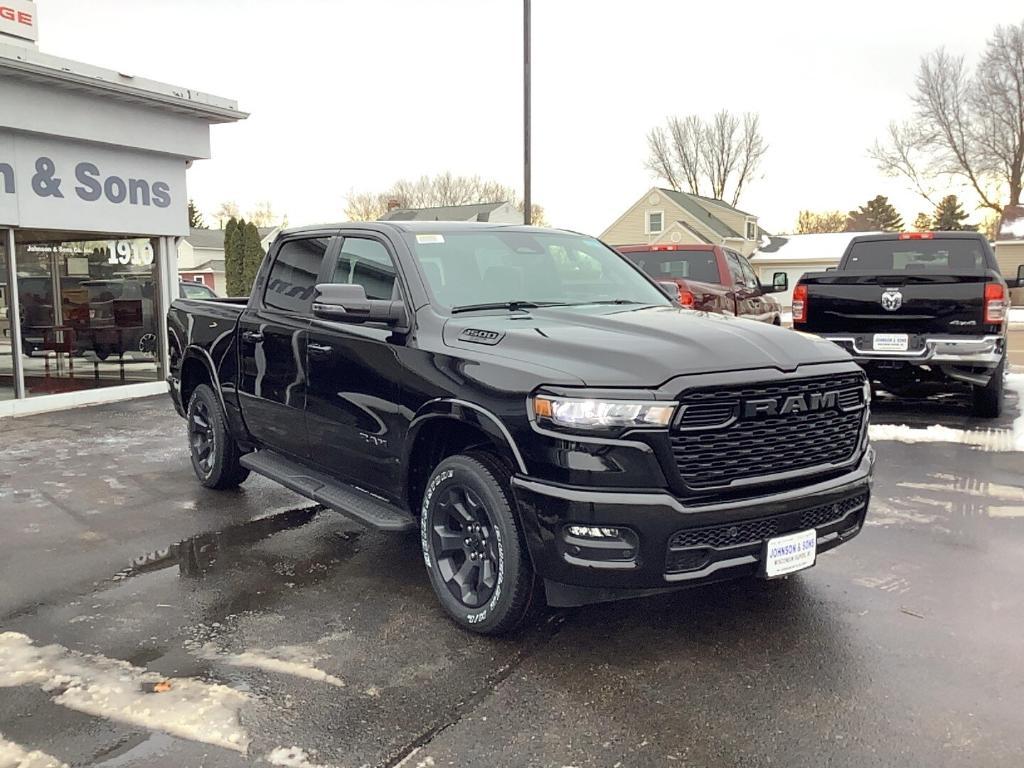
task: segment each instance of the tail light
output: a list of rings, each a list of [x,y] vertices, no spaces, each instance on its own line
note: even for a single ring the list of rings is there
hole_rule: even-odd
[[[985,304],[985,309],[984,320],[985,324],[1000,324],[1004,322],[1006,318],[1007,301],[1006,300],[1006,290],[1003,284],[996,282],[988,282],[985,286],[984,296]]]
[[[898,240],[929,240],[934,238],[934,232],[903,232],[898,235]]]
[[[806,321],[807,317],[808,295],[807,286],[802,283],[798,283],[794,289],[792,303],[792,318],[794,323]]]
[[[680,286],[678,289],[678,294],[677,299],[683,307],[691,309],[695,307],[695,299],[694,295],[691,291],[687,290]]]

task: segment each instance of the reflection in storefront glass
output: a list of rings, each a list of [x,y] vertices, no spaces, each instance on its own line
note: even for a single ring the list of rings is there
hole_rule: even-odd
[[[6,248],[6,230],[0,228],[0,400],[14,399],[15,393],[13,371],[11,320],[8,309],[8,304],[10,288],[7,278],[8,266]]]
[[[22,362],[27,396],[32,396],[159,380],[158,333],[158,294],[155,251],[157,241],[145,238],[68,241],[37,240],[30,231],[15,232],[21,319]]]

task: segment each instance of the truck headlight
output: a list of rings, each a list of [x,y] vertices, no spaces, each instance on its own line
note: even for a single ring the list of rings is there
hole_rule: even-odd
[[[589,430],[616,429],[635,427],[667,427],[671,420],[677,404],[653,401],[623,401],[541,395],[533,397],[533,409],[539,423],[547,423],[565,428]]]

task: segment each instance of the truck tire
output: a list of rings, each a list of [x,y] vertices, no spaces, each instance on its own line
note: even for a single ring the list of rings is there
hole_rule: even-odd
[[[1000,416],[1002,408],[1005,364],[1006,364],[1006,354],[995,369],[987,385],[983,386],[973,386],[973,411],[976,416],[987,418],[995,418]]]
[[[448,457],[435,468],[427,484],[422,503],[421,526],[421,547],[431,584],[444,609],[457,624],[476,633],[492,635],[507,633],[521,624],[531,604],[534,591],[534,573],[526,552],[510,488],[511,471],[498,457],[483,451]]]
[[[250,471],[239,464],[241,452],[226,426],[226,418],[219,400],[214,391],[207,384],[200,384],[194,391],[189,401],[187,413],[187,424],[191,464],[198,479],[204,487],[220,490],[236,487],[248,477]]]

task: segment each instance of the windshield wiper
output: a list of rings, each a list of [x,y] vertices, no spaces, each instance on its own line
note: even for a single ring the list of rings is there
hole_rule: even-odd
[[[519,311],[532,308],[552,306],[564,306],[564,302],[538,302],[522,300],[514,300],[512,301],[483,303],[467,305],[456,306],[451,309],[453,314],[472,311],[495,309],[507,309],[511,311]]]
[[[612,300],[605,300],[589,302],[587,303],[594,304],[606,305],[610,304],[615,305],[638,304],[641,304],[642,302],[626,299],[616,299]]]

